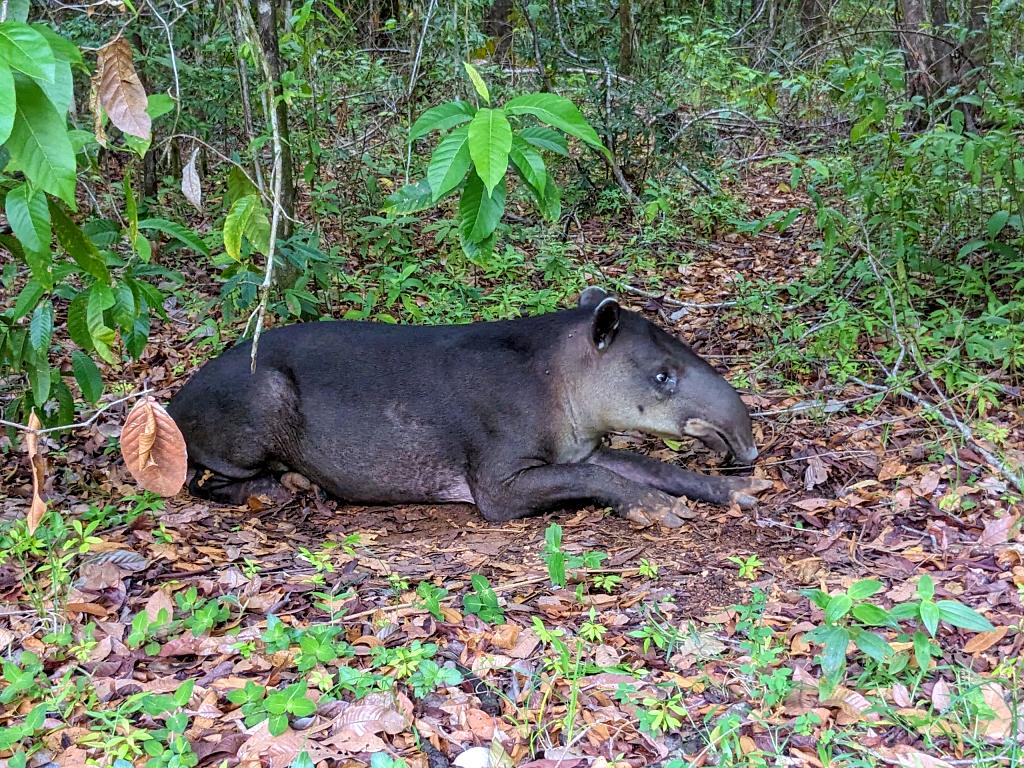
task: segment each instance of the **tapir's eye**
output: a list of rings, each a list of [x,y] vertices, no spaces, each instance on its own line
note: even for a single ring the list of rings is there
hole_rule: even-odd
[[[657,373],[654,378],[657,383],[662,386],[669,386],[675,382],[675,375],[665,369]]]

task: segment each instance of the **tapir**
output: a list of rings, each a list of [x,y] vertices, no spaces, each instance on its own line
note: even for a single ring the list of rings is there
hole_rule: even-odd
[[[704,475],[636,453],[606,448],[604,439],[612,432],[638,432],[669,439],[691,436],[749,466],[757,456],[748,410],[732,386],[688,346],[595,286],[584,290],[575,308],[515,320],[443,326],[404,326],[345,321],[301,323],[268,330],[259,341],[255,374],[250,371],[250,343],[241,343],[204,365],[171,400],[168,411],[186,438],[192,494],[237,505],[263,492],[277,499],[282,477],[297,474],[342,501],[370,504],[461,502],[475,504],[488,521],[503,521],[570,506],[601,505],[638,524],[678,527],[690,509],[684,498],[749,507],[770,482],[755,477]]]

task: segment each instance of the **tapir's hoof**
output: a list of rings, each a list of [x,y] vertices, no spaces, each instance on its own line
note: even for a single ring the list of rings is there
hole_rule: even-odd
[[[752,477],[734,478],[734,487],[730,493],[730,500],[735,503],[743,509],[753,509],[757,503],[756,495],[773,487],[773,482],[764,478]]]
[[[685,499],[676,497],[657,491],[652,491],[641,499],[639,503],[625,509],[623,516],[630,521],[646,527],[656,523],[671,528],[677,528],[682,526],[685,519],[692,519],[696,513],[690,508]]]

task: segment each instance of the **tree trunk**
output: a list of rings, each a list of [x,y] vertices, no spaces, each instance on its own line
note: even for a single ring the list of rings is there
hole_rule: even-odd
[[[512,0],[494,0],[484,20],[483,28],[486,35],[494,40],[494,54],[495,60],[500,60],[506,56],[512,40],[512,26],[509,18],[512,6]]]
[[[943,34],[942,26],[947,22],[947,11],[944,0],[899,0],[899,9],[902,17],[900,26],[900,43],[904,53],[907,91],[910,98],[920,97],[926,104],[930,104],[943,95],[958,79],[955,57],[956,49],[952,44],[938,36]],[[919,124],[926,118],[923,114],[918,117]]]
[[[272,81],[272,102],[270,107],[276,111],[281,141],[282,167],[280,204],[284,213],[280,222],[279,239],[286,239],[291,233],[295,207],[295,190],[289,133],[288,108],[283,99],[278,98],[281,94],[280,78],[282,70],[282,65],[278,42],[278,4],[276,0],[251,0],[251,7],[264,55],[268,64]]]
[[[618,71],[624,75],[630,74],[634,64],[634,24],[631,0],[619,0],[619,14],[620,36]]]

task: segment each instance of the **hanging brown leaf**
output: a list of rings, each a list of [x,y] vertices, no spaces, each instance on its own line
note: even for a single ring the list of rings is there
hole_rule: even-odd
[[[182,174],[181,189],[184,196],[196,209],[202,212],[202,194],[199,174],[196,168],[196,161],[199,149],[197,148],[193,150],[189,161],[183,170]]]
[[[133,55],[131,45],[123,38],[116,38],[98,52],[99,101],[112,123],[125,133],[147,140],[151,137],[151,120],[147,110],[147,96],[133,65]]]
[[[32,500],[26,520],[28,533],[34,533],[46,512],[46,503],[42,496],[42,492],[45,484],[46,466],[45,460],[38,450],[38,430],[43,427],[34,410],[30,416],[28,425],[30,429],[26,435],[25,442],[31,468],[32,480]]]
[[[127,468],[142,487],[162,496],[173,496],[180,490],[185,480],[187,465],[186,447],[182,435],[169,415],[152,397],[145,397],[136,404],[125,421],[121,434],[121,451]]]

